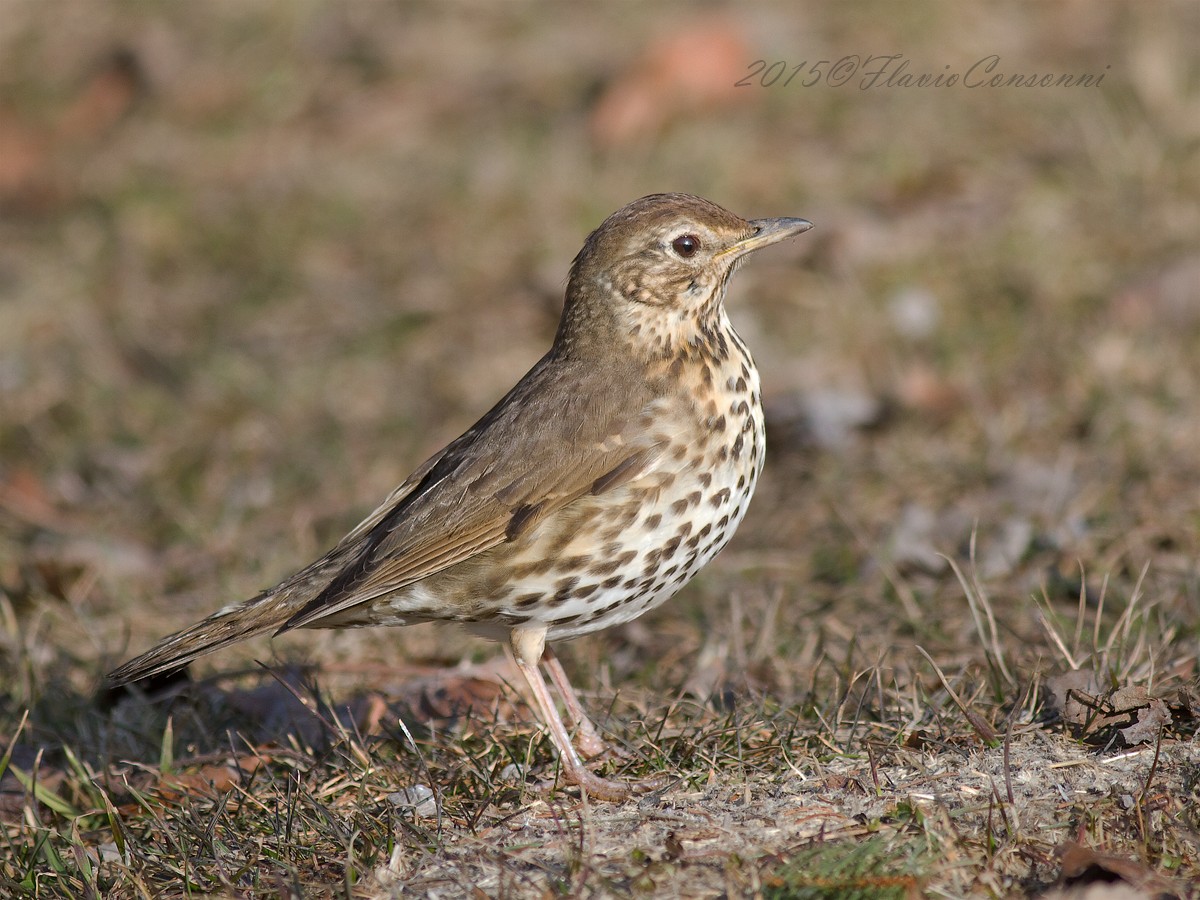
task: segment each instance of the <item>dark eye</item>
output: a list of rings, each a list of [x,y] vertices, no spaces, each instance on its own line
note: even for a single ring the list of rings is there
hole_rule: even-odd
[[[680,256],[684,258],[690,258],[700,249],[701,243],[699,238],[692,234],[684,234],[674,239],[671,244],[674,251]]]

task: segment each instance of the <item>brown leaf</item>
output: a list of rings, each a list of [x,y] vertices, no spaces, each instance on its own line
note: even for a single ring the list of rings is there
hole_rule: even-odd
[[[1172,723],[1173,717],[1169,702],[1177,702],[1181,715],[1188,716],[1187,694],[1175,691],[1170,701],[1154,696],[1143,685],[1128,685],[1106,691],[1100,690],[1095,674],[1084,670],[1074,670],[1049,677],[1045,681],[1047,710],[1058,712],[1071,734],[1094,744],[1107,744],[1116,732],[1127,746],[1156,741],[1161,731]]]
[[[452,674],[433,679],[420,690],[420,709],[426,716],[441,719],[452,719],[469,714],[491,716],[504,702],[504,689],[496,680],[469,675],[461,676]]]
[[[1060,885],[1070,887],[1088,886],[1098,884],[1124,884],[1136,889],[1141,897],[1172,898],[1181,896],[1176,887],[1168,880],[1153,872],[1140,862],[1130,858],[1101,853],[1072,841],[1066,841],[1055,850],[1061,860]]]
[[[1162,700],[1151,699],[1148,705],[1138,708],[1136,712],[1137,716],[1136,723],[1126,728],[1120,729],[1120,733],[1128,745],[1132,746],[1141,743],[1152,743],[1156,741],[1164,729],[1172,723],[1172,716],[1167,706]]]
[[[67,142],[92,140],[101,136],[121,120],[132,106],[143,84],[141,68],[136,57],[129,51],[119,50],[112,53],[92,74],[70,105],[63,113],[58,123],[57,136]]]
[[[739,27],[723,16],[701,20],[692,26],[650,43],[639,59],[614,81],[602,95],[592,113],[590,127],[594,140],[602,146],[618,146],[655,133],[673,119],[686,114],[718,108],[730,104],[741,92],[733,85],[745,72],[750,56],[747,42]]]
[[[1134,710],[1145,706],[1151,701],[1151,697],[1147,689],[1141,685],[1129,685],[1116,688],[1106,697],[1106,702],[1114,712],[1122,712]]]
[[[47,136],[40,130],[7,111],[0,109],[0,200],[24,205],[35,204],[41,195],[51,190],[51,179]]]
[[[162,776],[158,786],[157,796],[168,804],[186,796],[213,797],[247,781],[264,763],[270,762],[271,756],[263,754],[244,754],[226,763],[208,764],[190,772],[170,773]]]
[[[964,405],[964,397],[960,388],[925,364],[918,363],[911,366],[899,376],[896,389],[896,398],[901,407],[925,417],[936,423],[948,422]]]
[[[1067,725],[1083,726],[1091,715],[1091,709],[1079,701],[1081,696],[1094,696],[1100,692],[1094,674],[1087,670],[1077,669],[1049,676],[1044,680],[1045,701],[1048,712],[1057,713]]]

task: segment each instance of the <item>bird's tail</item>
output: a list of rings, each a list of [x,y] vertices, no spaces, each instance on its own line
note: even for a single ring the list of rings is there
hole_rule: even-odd
[[[116,686],[179,669],[201,656],[267,631],[277,630],[282,625],[278,606],[270,602],[270,592],[247,602],[227,607],[197,623],[163,639],[150,650],[124,664],[108,675],[109,684]]]
[[[373,546],[368,537],[370,532],[417,484],[411,479],[398,489],[365,520],[323,557],[253,599],[228,606],[196,624],[163,639],[153,648],[110,673],[108,679],[113,687],[179,669],[199,657],[229,645],[265,632],[276,632],[312,622],[290,622],[293,618],[306,609],[314,599],[322,596],[340,573],[364,551]]]

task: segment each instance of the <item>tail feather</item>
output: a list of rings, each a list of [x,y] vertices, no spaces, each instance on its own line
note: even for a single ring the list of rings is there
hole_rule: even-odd
[[[371,514],[324,556],[272,588],[246,602],[229,606],[193,625],[163,639],[150,650],[114,670],[108,677],[110,684],[116,686],[182,668],[198,657],[265,632],[287,630],[289,621],[325,590],[334,579],[359,556],[363,549],[374,545],[367,536],[419,482],[436,458],[424,465]]]
[[[264,601],[270,595],[264,595],[244,604],[226,608],[183,630],[164,638],[150,650],[122,665],[108,675],[108,681],[115,686],[180,669],[201,656],[265,632],[277,629],[282,622],[276,605]]]

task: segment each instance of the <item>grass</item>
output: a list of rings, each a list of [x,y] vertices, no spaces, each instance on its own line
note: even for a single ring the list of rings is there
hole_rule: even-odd
[[[47,4],[12,4],[0,40],[0,482],[0,895],[22,897],[716,896],[1011,896],[1096,877],[1200,897],[1198,710],[1200,405],[1198,209],[1196,11],[1188,4],[774,7],[699,15],[692,7],[405,7],[267,3],[197,7],[114,6],[65,21]],[[424,458],[473,422],[544,350],[553,336],[567,266],[589,228],[630,198],[673,188],[701,193],[744,215],[805,215],[817,229],[738,273],[729,310],[763,370],[770,449],[758,495],[735,541],[680,597],[642,619],[559,650],[601,727],[630,757],[604,766],[614,776],[671,775],[669,788],[620,805],[589,802],[553,783],[556,759],[491,646],[436,628],[297,635],[231,648],[150,695],[103,693],[101,674],[163,634],[271,583],[322,552]],[[1100,89],[914,90],[841,87],[727,89],[754,59],[808,60],[901,51],[924,71],[999,54],[1007,71],[1108,72]],[[627,136],[598,130],[596,110],[621,87],[654,115]],[[671,40],[700,32],[703,57],[733,59],[713,75],[672,55]]]

